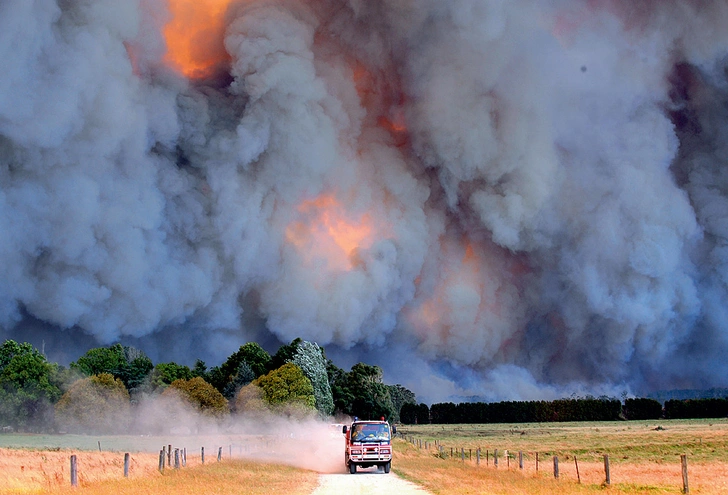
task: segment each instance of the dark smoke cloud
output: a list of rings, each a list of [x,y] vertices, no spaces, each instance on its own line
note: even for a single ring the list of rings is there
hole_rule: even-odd
[[[206,77],[185,78],[168,60],[163,28],[172,17],[166,0],[6,0],[0,6],[0,326],[6,336],[45,336],[68,357],[73,350],[117,341],[134,342],[159,359],[223,359],[244,341],[257,339],[272,346],[299,337],[316,341],[344,365],[363,359],[383,366],[389,380],[401,382],[427,401],[465,395],[501,399],[547,398],[572,393],[644,393],[657,388],[725,386],[728,335],[725,330],[728,274],[728,131],[728,1],[552,1],[250,0],[229,2],[220,34],[203,40],[226,55]],[[351,246],[334,238],[355,229]]]

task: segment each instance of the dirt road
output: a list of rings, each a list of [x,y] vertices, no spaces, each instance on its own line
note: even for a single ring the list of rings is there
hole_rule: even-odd
[[[378,472],[375,467],[360,471],[356,474],[322,474],[319,478],[319,486],[311,495],[426,495],[430,493],[392,473],[386,474]]]

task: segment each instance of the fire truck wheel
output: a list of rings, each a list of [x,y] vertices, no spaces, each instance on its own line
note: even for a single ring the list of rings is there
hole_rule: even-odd
[[[357,468],[355,462],[354,464],[353,462],[349,464],[349,470],[350,474],[354,474],[357,472]]]
[[[387,462],[389,463],[384,464],[383,469],[384,467],[384,473],[389,473],[391,468],[391,462]]]

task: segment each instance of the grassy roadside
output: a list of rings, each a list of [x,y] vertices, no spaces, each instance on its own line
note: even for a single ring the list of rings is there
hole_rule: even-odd
[[[110,493],[117,495],[128,495],[170,493],[177,495],[201,495],[228,494],[237,492],[252,495],[277,494],[306,495],[311,493],[316,486],[318,477],[316,473],[278,465],[244,461],[229,461],[175,471],[168,470],[162,475],[135,480],[130,482],[126,480],[116,480],[103,482],[84,487],[83,495],[106,495]],[[44,493],[63,495],[78,494],[80,490],[69,487],[63,487]]]
[[[427,425],[398,428],[403,435],[421,440],[423,448],[398,438],[395,447],[394,472],[436,494],[448,493],[503,495],[509,494],[565,495],[600,492],[612,494],[659,493],[680,493],[683,488],[679,455],[685,452],[689,458],[690,493],[695,494],[728,494],[728,420],[703,421],[582,423],[507,425]],[[605,485],[603,457],[609,455],[611,467],[611,485]],[[553,456],[559,456],[559,480],[555,479],[553,473]],[[454,451],[465,448],[465,461],[458,455],[450,459],[450,448]],[[519,469],[517,457],[519,450],[524,454],[524,470]],[[499,449],[499,467],[493,465],[493,449]],[[436,440],[443,447],[444,455],[440,456],[433,444]],[[478,447],[484,455],[477,465],[475,453]],[[536,471],[535,452],[539,452],[540,470]],[[424,449],[425,440],[430,448]]]
[[[178,470],[168,469],[162,474],[157,471],[152,471],[127,479],[121,478],[96,480],[91,476],[86,477],[79,475],[79,487],[71,487],[66,472],[61,479],[50,477],[41,484],[35,483],[9,487],[9,483],[0,484],[0,495],[32,494],[75,495],[82,493],[86,495],[128,495],[173,493],[177,495],[206,495],[238,493],[253,495],[276,494],[308,495],[317,487],[318,474],[314,472],[290,467],[259,462],[240,460],[230,460],[189,467]],[[37,452],[39,462],[44,452]]]

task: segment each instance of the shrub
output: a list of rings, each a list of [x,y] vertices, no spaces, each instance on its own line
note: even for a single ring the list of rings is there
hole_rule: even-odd
[[[185,402],[201,413],[213,417],[221,418],[229,412],[228,402],[224,397],[217,389],[200,377],[196,377],[188,380],[184,379],[176,380],[170,384],[168,388],[163,392],[162,396],[168,396],[177,395]]]
[[[251,383],[242,387],[236,396],[235,405],[235,409],[236,413],[249,417],[259,417],[263,416],[270,411],[266,402],[264,399],[264,394],[261,388]]]
[[[130,422],[130,411],[129,393],[121,380],[115,378],[110,374],[105,373],[76,381],[71,387],[61,398],[55,406],[56,422],[59,428],[68,432],[81,433],[118,433],[126,431]]]
[[[310,381],[299,367],[292,363],[288,363],[251,382],[263,390],[263,399],[277,412],[291,416],[305,416],[315,411],[315,400],[313,387]]]

